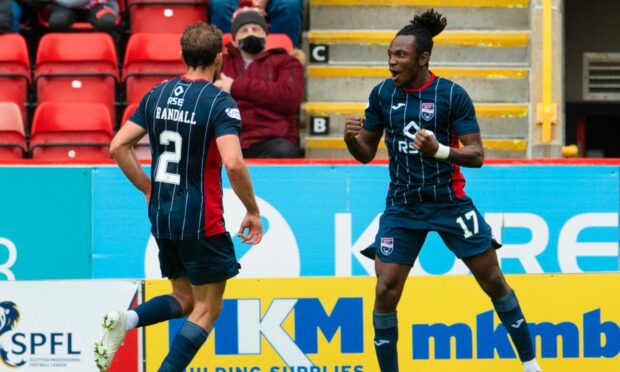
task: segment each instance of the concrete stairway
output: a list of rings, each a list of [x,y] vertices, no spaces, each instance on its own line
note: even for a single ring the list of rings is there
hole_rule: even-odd
[[[387,47],[397,31],[409,22],[412,17],[432,7],[448,17],[448,28],[436,38],[430,67],[436,75],[453,80],[467,90],[474,101],[488,157],[503,157],[520,158],[526,155],[531,107],[530,102],[530,0],[310,0],[310,30],[305,36],[304,46],[310,61],[307,70],[307,101],[302,108],[302,141],[306,149],[306,157],[315,158],[349,157],[342,139],[345,115],[353,114],[362,115],[371,89],[390,74],[387,69]],[[329,122],[329,133],[325,132],[327,122]],[[386,156],[383,149],[379,156]]]

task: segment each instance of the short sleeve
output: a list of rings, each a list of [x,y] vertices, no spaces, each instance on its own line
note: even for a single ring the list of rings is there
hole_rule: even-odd
[[[477,121],[473,103],[465,90],[459,86],[455,86],[452,99],[451,115],[451,119],[457,135],[458,136],[474,133],[479,133],[480,129]]]
[[[365,118],[363,128],[368,131],[374,132],[378,132],[383,131],[385,126],[382,112],[381,108],[380,95],[380,89],[383,84],[382,84],[375,87],[371,92],[369,97],[367,106],[365,112]]]
[[[218,137],[231,134],[239,136],[241,129],[241,119],[240,112],[235,102],[231,96],[227,95],[217,103],[215,108],[217,113],[214,122],[214,126],[215,136]]]
[[[140,102],[139,106],[129,119],[131,121],[146,129],[147,129],[147,107],[152,90],[146,94],[144,96]]]

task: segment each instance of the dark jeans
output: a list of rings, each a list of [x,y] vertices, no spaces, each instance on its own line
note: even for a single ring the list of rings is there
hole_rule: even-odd
[[[300,151],[298,147],[294,145],[289,141],[283,138],[276,138],[271,140],[253,145],[246,149],[243,149],[243,156],[246,158],[296,158],[300,156]]]
[[[74,9],[65,7],[58,4],[52,5],[48,22],[51,30],[57,32],[61,32],[70,31],[72,24],[76,21],[87,21],[93,25],[96,30],[104,32],[112,32],[114,29],[116,17],[115,11],[109,5],[99,5],[90,9]]]

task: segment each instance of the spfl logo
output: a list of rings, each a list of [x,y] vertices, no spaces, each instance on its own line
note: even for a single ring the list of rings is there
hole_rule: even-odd
[[[8,351],[3,347],[2,336],[15,328],[20,318],[20,314],[17,306],[12,302],[6,301],[0,303],[0,360],[6,365],[10,367],[18,367],[25,364],[24,360],[17,362],[10,360]]]
[[[390,237],[382,237],[380,243],[380,248],[382,253],[387,256],[391,254],[393,252],[394,244],[394,239]]]
[[[19,332],[15,329],[21,317],[20,311],[15,303],[8,301],[0,302],[0,362],[11,368],[19,367],[27,365],[28,371],[32,371],[36,368],[68,368],[74,363],[79,363],[81,351],[75,350],[72,332],[53,331],[49,332],[24,332],[22,328]]]

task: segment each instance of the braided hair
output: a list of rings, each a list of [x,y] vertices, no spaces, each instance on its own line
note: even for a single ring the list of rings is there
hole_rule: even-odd
[[[418,56],[425,52],[431,53],[433,46],[433,37],[442,32],[447,25],[447,18],[433,9],[429,9],[420,15],[415,15],[408,25],[401,29],[397,34],[397,36],[404,35],[411,35],[415,37],[415,48]]]

